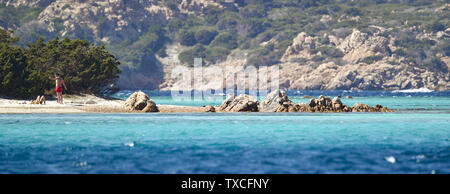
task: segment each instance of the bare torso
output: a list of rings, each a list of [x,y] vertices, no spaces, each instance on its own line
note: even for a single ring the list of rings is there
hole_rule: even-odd
[[[64,81],[62,78],[55,78],[56,86],[58,87],[62,87],[62,85]]]

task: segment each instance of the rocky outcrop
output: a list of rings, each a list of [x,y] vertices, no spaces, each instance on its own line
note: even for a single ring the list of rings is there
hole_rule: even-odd
[[[226,112],[258,112],[258,109],[259,103],[257,99],[251,96],[245,94],[241,94],[237,96],[236,96],[232,94],[226,98],[218,109],[219,111]]]
[[[350,107],[342,103],[339,96],[332,99],[328,97],[322,95],[317,99],[313,98],[307,103],[299,103],[299,112],[393,112],[393,110],[379,105],[372,107],[365,104],[357,103],[352,107]]]
[[[320,43],[319,38],[307,35],[303,32],[299,33],[297,37],[293,39],[293,44],[289,46],[282,58],[280,77],[281,87],[292,90],[353,90],[357,89],[364,90],[397,90],[413,88],[428,88],[434,90],[445,90],[450,88],[450,75],[444,71],[433,71],[421,65],[414,64],[407,62],[404,57],[397,56],[392,52],[398,49],[395,45],[396,38],[381,36],[387,29],[376,26],[371,26],[374,32],[370,34],[355,30],[343,39],[338,39],[331,35],[324,34],[324,38],[329,40],[327,45]],[[300,58],[309,59],[322,54],[319,52],[315,53],[311,50],[322,46],[337,49],[343,53],[342,60],[345,63],[337,64],[332,59],[328,62],[316,63],[311,60],[300,62],[294,60]],[[446,59],[443,55],[437,55],[443,63],[450,67]]]
[[[155,102],[150,99],[144,92],[139,91],[132,94],[130,96],[124,103],[124,106],[127,110],[132,111],[152,112],[159,112],[158,107],[157,107]]]
[[[387,38],[377,35],[373,35],[371,36],[366,33],[363,33],[355,29],[351,34],[342,41],[337,47],[338,48],[345,53],[343,60],[353,63],[357,63],[369,57],[374,57],[378,56],[382,58],[389,55],[389,46],[388,48],[389,41]]]
[[[395,38],[386,38],[380,34],[387,29],[373,27],[374,33],[370,34],[355,30],[342,39],[325,33],[323,38],[329,40],[327,44],[321,42],[319,37],[309,36],[305,32],[300,33],[294,39],[292,45],[287,48],[281,60],[280,67],[280,88],[291,90],[398,90],[414,88],[427,88],[433,90],[447,90],[450,86],[450,74],[443,71],[433,71],[421,65],[415,65],[406,62],[404,57],[399,57],[392,53],[397,48],[394,46]],[[203,68],[203,78],[204,84],[201,90],[214,89],[221,89],[225,86],[224,81],[216,76],[217,70],[209,67]],[[159,87],[166,90],[175,89],[189,89],[192,81],[181,82],[171,77],[171,71],[174,65],[168,66],[169,62],[164,62],[165,82]],[[339,63],[332,60],[327,60],[323,62],[315,62],[311,59],[324,54],[313,51],[322,46],[340,51],[344,62]],[[223,69],[230,67],[246,67],[245,54],[235,59],[231,57],[224,62],[215,65]],[[442,62],[450,68],[450,61],[445,55],[439,55]],[[176,61],[176,52],[173,56],[170,61]],[[302,62],[295,61],[302,58],[307,60]],[[245,70],[233,72],[234,73],[244,72]]]
[[[379,57],[381,58],[390,56],[390,52],[389,43],[394,41],[380,35],[383,30],[379,30],[378,33],[371,35],[362,32],[358,30],[354,29],[353,32],[344,39],[338,39],[332,35],[324,34],[322,38],[329,41],[320,41],[321,38],[316,36],[308,36],[305,32],[301,32],[293,39],[293,43],[286,50],[280,61],[285,62],[290,62],[292,59],[296,59],[300,58],[309,60],[316,56],[322,56],[321,52],[312,51],[322,46],[339,49],[345,55],[341,58],[344,60],[351,63],[358,63],[370,57]],[[326,44],[321,42],[329,42]]]
[[[183,15],[190,14],[201,15],[206,7],[214,5],[220,7],[214,0],[177,0],[175,6],[169,6],[162,1],[155,0],[139,1],[125,1],[119,0],[111,1],[107,0],[87,1],[59,0],[0,0],[0,3],[15,6],[41,6],[46,8],[40,14],[37,21],[45,26],[47,31],[52,32],[57,31],[62,36],[79,36],[83,33],[88,34],[106,43],[119,43],[131,37],[138,37],[147,31],[150,26],[163,24],[167,23],[169,19]],[[64,21],[58,24],[57,21]],[[58,29],[61,25],[63,29]]]
[[[373,107],[360,103],[356,103],[353,107],[343,104],[339,96],[332,98],[321,95],[317,99],[313,97],[310,99],[308,103],[302,103],[296,104],[290,100],[284,91],[276,90],[271,92],[263,102],[259,105],[258,101],[253,97],[248,95],[242,94],[238,96],[230,95],[224,100],[222,104],[218,109],[218,111],[225,112],[392,112],[394,111],[378,104]],[[212,112],[214,111],[207,111],[215,107],[207,106],[202,109],[205,112]]]
[[[315,37],[307,36],[305,32],[300,32],[293,40],[293,44],[287,48],[285,52],[280,61],[285,62],[287,62],[293,59],[301,58],[306,59],[310,59],[317,55],[320,55],[320,53],[312,53],[311,50],[316,47],[320,46],[318,39],[318,37]]]
[[[393,110],[391,109],[389,109],[378,104],[373,107],[371,107],[365,104],[357,103],[351,108],[352,112],[393,112]]]
[[[300,111],[305,112],[342,112],[342,111],[345,107],[339,99],[338,97],[332,100],[331,98],[322,95],[317,99],[313,98],[309,100],[310,101],[306,104],[302,103],[298,105],[300,105]]]
[[[413,88],[426,88],[434,90],[445,90],[450,88],[450,74],[442,72],[433,72],[421,67],[416,67],[405,64],[391,64],[381,61],[373,64],[360,63],[356,64],[338,65],[333,62],[324,63],[315,68],[307,66],[301,66],[293,63],[283,64],[280,74],[280,83],[283,83],[283,87],[293,90],[383,90],[397,90]]]
[[[165,7],[159,5],[158,1],[141,1],[143,2],[132,1],[125,3],[122,1],[110,1],[102,0],[93,2],[88,1],[57,0],[45,8],[39,15],[38,21],[47,25],[47,30],[51,32],[55,31],[57,25],[63,25],[64,28],[59,32],[62,36],[76,36],[80,33],[89,33],[94,37],[107,43],[117,43],[123,41],[123,37],[138,37],[152,25],[166,22],[166,18],[171,17],[172,12]],[[54,23],[59,20],[65,21],[62,24]],[[101,18],[100,24],[97,19],[93,20],[93,18]],[[134,26],[132,29],[128,26]]]
[[[203,106],[202,109],[203,112],[216,112],[215,107],[210,105],[206,105],[208,106]]]
[[[290,100],[286,94],[286,92],[280,90],[276,90],[267,95],[267,99],[262,102],[259,108],[260,112],[297,112],[300,106],[296,104]]]

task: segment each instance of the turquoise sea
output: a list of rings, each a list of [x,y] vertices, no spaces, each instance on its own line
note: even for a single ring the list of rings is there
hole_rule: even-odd
[[[340,95],[352,95],[353,99],[343,99],[344,104],[353,105],[356,101],[371,105],[379,104],[396,109],[395,113],[202,113],[168,114],[159,113],[137,114],[0,114],[0,173],[426,173],[450,173],[450,91],[406,93],[402,92],[331,91],[288,91],[288,95],[295,101],[308,101],[300,96],[307,95],[316,96],[323,94],[331,96]],[[175,102],[170,97],[170,93],[164,92],[146,91],[157,104],[201,105],[221,103],[212,101],[194,101]],[[132,91],[119,91],[113,97],[126,98]]]

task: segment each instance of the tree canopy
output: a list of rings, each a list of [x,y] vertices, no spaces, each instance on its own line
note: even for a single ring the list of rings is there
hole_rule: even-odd
[[[68,92],[73,94],[82,93],[89,93],[98,94],[104,87],[114,83],[119,76],[120,71],[119,67],[120,63],[115,56],[109,53],[104,46],[97,46],[90,44],[86,40],[63,38],[65,39],[56,38],[47,42],[41,38],[33,44],[29,44],[24,48],[13,45],[18,39],[11,36],[11,32],[0,29],[0,94],[13,97],[28,97],[32,95],[52,94],[54,87],[54,82],[48,78],[57,72],[62,75],[69,89]]]

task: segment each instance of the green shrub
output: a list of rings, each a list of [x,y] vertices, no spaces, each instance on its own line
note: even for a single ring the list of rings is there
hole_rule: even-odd
[[[166,52],[166,48],[167,50],[166,46],[161,47],[157,52],[157,55],[160,57],[164,58],[168,56]]]
[[[13,31],[8,31],[0,29],[0,44],[7,44],[11,45],[14,44],[19,41],[19,39],[15,37],[12,37]]]
[[[192,67],[194,64],[194,58],[202,58],[202,59],[206,58],[206,56],[205,52],[206,48],[202,45],[198,44],[192,48],[186,50],[182,52],[178,55],[178,59],[179,59],[181,63],[185,64]]]
[[[444,30],[446,29],[445,25],[442,24],[438,21],[436,20],[428,24],[425,24],[425,29],[430,32],[446,31]]]
[[[21,48],[12,46],[7,44],[0,44],[0,94],[10,96],[20,97],[24,97],[28,94],[27,91],[27,87],[30,83],[27,82],[26,79],[29,73],[25,70],[27,66],[28,61]]]
[[[181,45],[188,46],[192,46],[196,44],[195,32],[188,30],[181,30],[178,34],[178,39]]]
[[[355,7],[351,7],[349,8],[344,10],[344,13],[352,16],[361,16],[362,14],[361,10],[359,8]]]
[[[181,29],[182,29],[184,25],[184,21],[178,18],[173,18],[172,21],[171,19],[167,25],[167,29],[170,31],[168,32],[177,32]]]
[[[371,64],[383,59],[383,56],[377,55],[375,56],[370,56],[365,58],[360,61],[361,62],[369,64]]]
[[[205,60],[207,64],[217,63],[218,62],[225,61],[227,57],[230,53],[230,50],[227,49],[222,47],[211,47],[213,48],[208,47],[205,52],[206,52],[206,56]]]
[[[326,45],[327,46],[322,46],[311,50],[312,53],[314,54],[320,52],[326,57],[336,58],[340,58],[344,56],[344,55],[341,50],[338,49],[334,47]]]
[[[197,43],[202,43],[200,44],[208,45],[215,37],[218,34],[217,31],[213,30],[209,30],[204,29],[197,31],[195,34],[195,39]]]
[[[7,6],[2,3],[1,5],[0,3],[0,26],[4,27],[4,28],[20,26],[32,20],[37,18],[40,13],[42,12],[43,8],[37,7],[37,8],[21,6],[17,7],[11,6]]]
[[[204,63],[206,65],[219,62],[224,61],[231,51],[226,48],[220,47],[206,47],[200,44],[198,44],[193,47],[182,52],[177,56],[181,63],[182,63],[189,66],[193,66],[194,62],[194,58],[202,58]]]
[[[314,56],[311,60],[315,62],[319,62],[325,60],[325,57],[320,55],[315,55],[317,56]]]
[[[157,52],[164,44],[166,40],[165,33],[164,29],[163,29],[159,26],[154,25],[150,27],[148,31],[139,37],[137,41],[132,46],[138,49],[145,49],[150,50],[153,52]]]
[[[446,72],[448,72],[448,68],[447,65],[438,58],[433,56],[433,57],[429,58],[431,59],[424,60],[423,66],[427,68],[441,71]]]
[[[222,9],[216,6],[208,6],[207,8],[206,6],[204,13],[205,13],[205,17],[204,17],[206,22],[210,25],[215,25],[219,20],[219,16],[223,11]]]
[[[218,22],[216,24],[216,28],[219,30],[234,30],[237,25],[239,22],[238,17],[239,19],[239,15],[237,13],[233,12],[226,11],[220,15],[219,18]]]
[[[230,50],[237,48],[238,44],[236,36],[232,34],[229,32],[221,32],[221,33],[217,35],[210,45],[214,47],[221,47],[226,48]]]
[[[256,49],[248,54],[250,55],[247,61],[247,65],[250,65],[258,67],[259,66],[268,66],[276,64],[280,62],[280,59],[288,45],[292,44],[290,43],[292,42],[285,40],[287,41],[283,41],[278,44],[269,44],[263,47]]]

